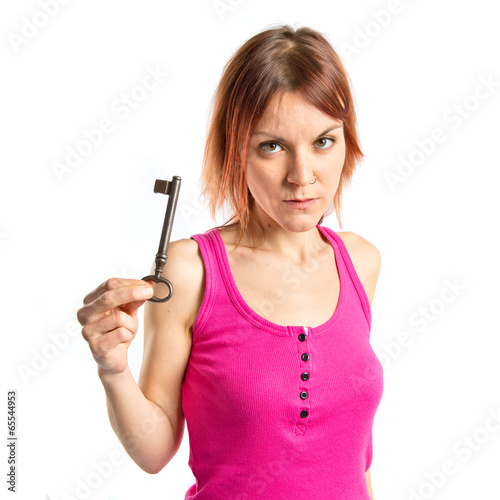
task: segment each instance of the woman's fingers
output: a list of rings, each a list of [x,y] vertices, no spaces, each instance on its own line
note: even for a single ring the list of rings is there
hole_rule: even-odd
[[[93,322],[86,323],[82,329],[82,334],[85,340],[89,341],[91,338],[99,336],[103,334],[107,334],[118,328],[124,328],[132,332],[137,332],[138,326],[137,315],[131,316],[119,308],[117,308],[111,313]]]
[[[129,279],[112,277],[102,283],[92,291],[85,296],[83,300],[84,306],[91,303],[105,292],[122,287],[135,285],[140,286],[146,286],[150,283],[145,281],[136,279]]]
[[[137,310],[147,299],[153,296],[153,288],[151,284],[142,280],[114,278],[110,278],[84,297],[84,306],[77,311],[77,317],[82,327],[82,335],[89,345],[95,360],[101,369],[110,373],[121,373],[127,368],[127,349],[134,337],[138,327]]]
[[[120,327],[103,335],[92,337],[89,341],[89,345],[94,356],[99,359],[105,358],[107,354],[111,354],[121,344],[130,344],[136,333],[125,328]]]
[[[126,280],[115,278],[111,278],[102,284],[84,298],[84,306],[77,311],[77,318],[81,325],[92,322],[103,313],[117,307],[134,302],[138,302],[136,309],[146,300],[153,296],[153,287],[148,283],[142,280]]]

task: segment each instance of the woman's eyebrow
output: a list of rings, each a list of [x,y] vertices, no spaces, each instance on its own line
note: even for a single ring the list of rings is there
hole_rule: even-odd
[[[254,136],[259,135],[264,135],[269,136],[278,141],[283,142],[287,142],[283,138],[276,136],[271,133],[263,131],[257,131],[253,133]],[[341,125],[336,125],[332,127],[327,129],[318,135],[318,138],[332,131],[343,127],[343,124],[339,124]]]

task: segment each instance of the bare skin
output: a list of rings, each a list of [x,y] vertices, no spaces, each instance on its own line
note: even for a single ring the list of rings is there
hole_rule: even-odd
[[[345,145],[342,125],[310,105],[294,93],[286,93],[281,101],[274,99],[254,129],[260,133],[252,137],[247,168],[249,189],[256,201],[254,209],[265,229],[265,243],[255,249],[246,235],[235,251],[241,229],[237,225],[221,230],[232,273],[241,295],[252,309],[272,322],[283,325],[293,324],[315,327],[327,321],[337,305],[339,294],[339,278],[332,246],[317,230],[316,224],[329,205],[337,189],[345,156]],[[192,345],[192,329],[203,300],[205,285],[205,269],[197,242],[188,238],[169,243],[169,259],[162,273],[173,284],[174,294],[165,304],[150,304],[139,292],[147,283],[141,280],[110,279],[87,295],[77,317],[83,327],[82,332],[98,365],[98,373],[106,392],[108,413],[112,427],[129,455],[146,472],[157,473],[174,457],[182,441],[185,421],[181,401],[181,387]],[[381,264],[381,256],[374,245],[353,232],[338,232],[345,244],[371,305]],[[126,361],[127,350],[137,331],[137,309],[144,304],[144,353],[138,383],[133,379]],[[283,201],[294,198],[316,198],[310,208],[295,209]],[[291,270],[298,271],[302,277],[300,286],[290,288],[282,279]],[[262,307],[278,288],[286,293],[286,299],[269,308]],[[372,495],[369,469],[366,473],[368,492]]]
[[[332,246],[320,236],[320,243],[317,243],[317,253],[313,254],[310,261],[301,266],[284,259],[282,255],[277,255],[270,261],[269,252],[265,252],[265,259],[258,251],[239,246],[235,252],[236,239],[232,232],[221,230],[221,236],[225,245],[231,270],[240,294],[251,309],[270,321],[281,325],[294,324],[314,327],[325,323],[332,315],[338,302],[340,290],[340,282]],[[362,237],[352,232],[336,232],[345,244],[354,266],[366,293],[371,307],[381,266],[381,256],[377,248]],[[300,286],[295,292],[283,280],[292,269],[296,276],[303,276]],[[370,469],[365,473],[369,496],[373,498]],[[282,301],[270,298],[280,296],[277,291],[285,292],[286,300]],[[319,263],[314,270],[315,262]]]
[[[181,403],[181,385],[188,362],[192,343],[192,329],[202,303],[205,286],[205,272],[202,258],[197,242],[189,239],[182,239],[169,244],[169,259],[163,273],[172,282],[175,292],[171,300],[164,304],[152,304],[139,297],[143,287],[152,287],[141,280],[129,280],[114,278],[105,282],[87,295],[77,316],[82,326],[82,335],[87,341],[97,363],[98,373],[106,392],[109,418],[113,428],[132,459],[146,472],[157,473],[174,457],[182,441],[185,421]],[[301,307],[302,315],[288,306],[298,303],[300,297],[304,298],[304,287],[287,294],[287,300],[274,309],[273,314],[261,314],[277,324],[300,324],[314,327],[324,322],[332,313],[338,301],[339,291],[338,272],[333,273],[330,288],[325,288],[325,269],[336,270],[334,255],[331,249],[318,253],[318,260],[326,255],[319,270],[313,273],[308,266],[303,269],[307,277],[305,286],[315,291],[314,317],[310,315],[311,307]],[[268,266],[249,266],[245,258],[249,251],[240,245],[236,251],[227,231],[221,231],[233,275],[241,295],[252,309],[258,311],[263,297],[269,297],[272,291],[283,286],[282,275],[277,271],[272,278]],[[337,232],[345,244],[371,304],[373,299],[381,262],[378,250],[362,237],[350,232]],[[127,365],[127,351],[138,329],[136,310],[145,303],[144,324],[144,352],[138,384],[133,378]],[[291,322],[283,321],[282,308],[290,314]],[[368,487],[371,496],[370,475],[366,471]],[[260,282],[260,292],[253,286],[253,282]],[[163,454],[154,454],[152,450],[164,450]],[[152,421],[156,424],[152,427],[143,424]]]

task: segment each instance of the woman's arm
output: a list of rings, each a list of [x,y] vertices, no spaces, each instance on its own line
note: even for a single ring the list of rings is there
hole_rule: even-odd
[[[163,456],[157,457],[153,472],[159,472],[177,452],[181,444],[184,432],[185,422],[182,406],[182,384],[191,353],[192,343],[192,328],[195,322],[204,297],[205,285],[205,271],[202,256],[197,242],[193,239],[181,239],[170,244],[168,250],[168,259],[164,270],[165,276],[172,284],[174,292],[171,299],[164,304],[146,303],[144,314],[144,341],[143,358],[138,385],[145,397],[156,404],[168,417],[173,431],[173,441]]]
[[[148,473],[155,474],[162,470],[176,454],[182,442],[185,421],[182,409],[181,385],[189,359],[192,343],[190,330],[195,321],[204,289],[204,267],[197,243],[193,240],[183,239],[169,243],[167,262],[162,273],[172,284],[174,293],[169,301],[162,303],[147,302],[144,306],[144,337],[143,358],[137,384],[128,370],[121,379],[102,380],[106,390],[110,421],[115,432],[133,460]],[[158,290],[157,295],[165,294],[165,290]],[[153,275],[155,263],[150,270]]]
[[[84,306],[78,310],[77,317],[82,326],[82,335],[88,343],[97,366],[97,372],[105,390],[108,413],[111,425],[127,452],[140,467],[149,472],[158,460],[156,449],[171,450],[173,439],[172,427],[166,414],[144,396],[130,373],[127,358],[128,349],[134,339],[138,326],[137,311],[153,293],[152,285],[142,280],[110,278],[84,297]],[[157,424],[151,433],[143,424],[149,421],[153,421]]]
[[[128,367],[122,374],[98,374],[105,390],[108,415],[111,426],[128,454],[141,469],[151,474],[157,473],[175,454],[175,438],[171,424],[166,414],[154,403],[146,398],[139,388]]]
[[[365,477],[366,477],[368,493],[371,499],[372,498],[373,500],[373,495],[371,481],[370,473],[370,469],[368,469],[365,473]]]
[[[339,232],[338,235],[342,237],[359,278],[365,290],[371,308],[381,265],[381,254],[375,246],[362,237],[352,232]],[[373,495],[371,481],[370,468],[365,473],[369,497],[373,499]]]
[[[371,243],[356,233],[350,232],[338,232],[337,234],[341,237],[347,249],[359,278],[367,295],[371,307],[374,296],[380,270],[381,266],[381,255],[377,248]]]
[[[153,474],[159,472],[175,455],[180,445],[184,428],[184,423],[180,398],[182,381],[189,357],[191,346],[190,327],[197,313],[203,273],[197,287],[193,274],[193,267],[199,270],[193,261],[198,244],[193,241],[180,240],[169,244],[169,258],[164,269],[164,275],[172,284],[174,291],[171,299],[165,303],[147,303],[145,307],[144,351],[139,382],[135,381],[128,367],[127,351],[137,332],[137,309],[146,302],[140,290],[147,287],[152,293],[152,287],[143,281],[113,278],[103,283],[84,298],[84,305],[76,314],[83,327],[82,334],[88,343],[98,367],[98,374],[105,390],[109,420],[114,431],[129,455],[144,471]]]

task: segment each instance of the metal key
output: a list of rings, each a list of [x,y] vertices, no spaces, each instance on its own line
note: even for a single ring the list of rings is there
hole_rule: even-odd
[[[167,251],[178,197],[181,181],[181,176],[173,176],[171,181],[160,180],[156,179],[154,187],[154,192],[169,195],[158,251],[155,258],[155,268],[154,275],[149,275],[142,278],[142,280],[166,284],[170,290],[166,297],[162,298],[154,296],[146,300],[157,303],[169,301],[173,294],[173,286],[169,281],[161,276],[164,267],[167,261]]]

